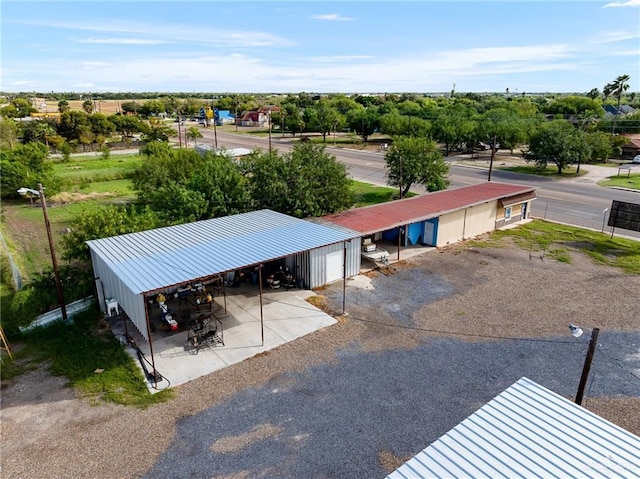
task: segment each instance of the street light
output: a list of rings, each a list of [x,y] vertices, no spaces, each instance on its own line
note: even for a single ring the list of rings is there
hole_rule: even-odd
[[[589,374],[596,346],[599,333],[599,328],[593,328],[589,344],[589,346],[583,367],[582,373],[575,401],[576,404],[581,405],[584,397],[584,392]],[[571,324],[569,326],[572,336],[579,337],[583,334],[583,330],[578,326]]]
[[[28,194],[38,196],[40,197],[45,223],[54,272],[56,287],[56,292],[62,315],[62,320],[67,321],[67,315],[66,308],[57,260],[55,252],[50,223],[47,210],[46,199],[44,193],[44,189],[41,183],[38,183],[38,190],[35,190],[27,188],[21,188],[16,191],[21,195],[25,196]]]

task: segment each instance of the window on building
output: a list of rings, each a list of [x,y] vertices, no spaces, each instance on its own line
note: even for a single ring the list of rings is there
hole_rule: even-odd
[[[513,207],[509,206],[505,208],[505,220],[509,220],[511,218],[512,208]]]

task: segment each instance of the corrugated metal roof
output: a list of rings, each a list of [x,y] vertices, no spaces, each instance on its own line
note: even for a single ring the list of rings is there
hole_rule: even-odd
[[[101,239],[86,242],[95,253],[104,260],[127,287],[137,294],[191,281],[218,273],[236,269],[358,237],[357,233],[325,226],[268,210],[258,211]]]
[[[436,217],[446,213],[483,203],[535,191],[535,187],[492,182],[486,182],[481,184],[440,191],[377,205],[351,209],[343,212],[325,216],[323,219],[359,232],[363,234],[369,234]]]
[[[522,378],[391,474],[387,479],[430,478],[495,478],[500,477],[551,478],[587,477],[596,478],[640,478],[640,438],[528,379]]]

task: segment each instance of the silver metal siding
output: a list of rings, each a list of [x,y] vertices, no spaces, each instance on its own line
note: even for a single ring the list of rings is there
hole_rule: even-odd
[[[391,474],[388,479],[410,478],[503,477],[530,477],[563,478],[571,477],[620,478],[640,477],[640,438],[526,378],[521,379]]]
[[[331,253],[344,250],[344,242],[326,246],[309,251],[310,267],[310,284],[309,288],[315,288],[325,285],[327,276],[326,267],[326,256]],[[361,240],[359,237],[347,242],[347,268],[346,273],[348,278],[359,274],[361,261],[360,249],[361,247]]]

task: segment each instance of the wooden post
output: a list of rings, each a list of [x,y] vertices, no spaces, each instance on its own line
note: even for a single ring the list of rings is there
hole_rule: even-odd
[[[52,236],[45,195],[44,194],[44,189],[41,183],[38,183],[38,189],[40,196],[48,238],[54,273],[57,297],[61,310],[63,320],[66,321],[67,319],[66,305],[63,293],[62,285]]]
[[[492,170],[494,158],[495,156],[495,150],[496,138],[494,135],[492,142],[491,148],[490,167],[489,165],[488,180],[486,181],[491,181]]]
[[[599,334],[599,328],[593,328],[589,346],[589,348],[585,360],[581,377],[575,401],[576,404],[581,405],[583,400],[584,392],[590,370],[591,365],[594,354],[598,336]]]

